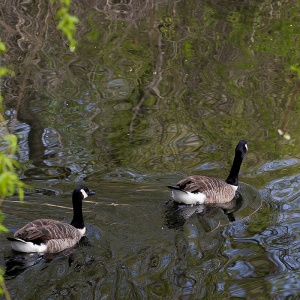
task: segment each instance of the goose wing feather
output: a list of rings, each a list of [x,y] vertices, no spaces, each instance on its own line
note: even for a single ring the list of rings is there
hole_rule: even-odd
[[[206,195],[205,203],[221,203],[229,201],[233,198],[235,194],[235,190],[231,186],[221,179],[208,177],[206,176],[197,175],[193,176],[190,176],[184,179],[179,181],[177,184],[181,190],[188,192],[195,193],[202,193]]]
[[[17,231],[14,235],[15,237],[19,237],[20,236],[24,233],[29,231],[33,231],[39,228],[41,228],[45,226],[61,222],[56,220],[50,219],[38,219],[28,223]]]
[[[22,239],[26,241],[32,241],[38,239],[44,241],[54,239],[69,238],[73,239],[77,239],[78,232],[76,228],[69,224],[58,221],[47,219],[43,220],[36,220],[29,223],[16,232],[14,236]]]
[[[56,239],[52,239],[46,242],[47,246],[47,252],[52,253],[56,253],[64,250],[68,248],[72,247],[77,244],[81,237],[78,232],[78,236],[76,239],[70,238],[64,238]]]
[[[181,189],[187,192],[197,193],[199,192],[204,193],[207,191],[217,189],[225,185],[227,185],[225,181],[222,180],[217,178],[213,178],[205,176],[196,175],[194,176],[190,176],[184,179],[180,180],[177,184],[180,188]]]

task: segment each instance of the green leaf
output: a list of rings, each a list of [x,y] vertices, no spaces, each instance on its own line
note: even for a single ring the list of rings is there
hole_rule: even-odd
[[[2,77],[6,75],[7,74],[11,75],[12,77],[14,74],[15,73],[11,70],[7,68],[1,67],[0,68],[0,77]]]
[[[4,43],[0,41],[0,53],[6,52],[7,48],[6,50],[6,47]]]
[[[7,228],[4,226],[0,224],[0,232],[3,232],[8,233],[9,232]]]
[[[76,30],[76,24],[79,23],[79,19],[75,16],[70,15],[69,12],[69,8],[71,4],[71,0],[60,0],[60,3],[61,7],[57,10],[56,17],[57,19],[61,19],[57,26],[58,29],[62,31],[62,32],[67,38],[69,42],[69,45],[70,51],[74,52],[76,48],[77,43],[74,37]]]
[[[61,4],[62,3],[68,7],[70,6],[71,2],[71,0],[61,0]]]
[[[16,151],[18,146],[18,142],[17,137],[16,135],[10,134],[5,137],[5,139],[8,143],[8,147],[10,148],[12,153],[14,154]]]
[[[298,64],[294,65],[293,64],[290,68],[290,69],[298,74],[298,77],[300,77],[300,68]]]
[[[24,200],[24,191],[22,187],[21,186],[18,190],[19,199],[22,201]]]

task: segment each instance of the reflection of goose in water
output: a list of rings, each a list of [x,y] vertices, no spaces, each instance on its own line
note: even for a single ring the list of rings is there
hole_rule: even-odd
[[[171,229],[178,229],[182,227],[186,221],[188,219],[193,215],[196,213],[202,213],[204,209],[204,205],[190,206],[183,205],[179,205],[175,202],[165,207],[166,208],[165,213],[165,219],[167,227]]]
[[[238,211],[242,206],[243,202],[243,198],[241,194],[238,192],[237,191],[233,200],[227,203],[218,204],[218,205],[211,207],[218,207],[222,209],[224,213],[227,217],[229,221],[230,222],[234,222],[236,219],[234,213]]]
[[[240,169],[243,159],[248,149],[246,140],[241,140],[236,147],[234,160],[228,177],[226,181],[216,178],[204,176],[197,175],[188,177],[180,181],[174,186],[168,186],[172,192],[172,197],[176,202],[181,203],[193,205],[197,204],[201,204],[224,203],[231,201],[234,197],[238,186],[238,177]]]
[[[35,265],[40,262],[43,258],[43,255],[38,254],[26,253],[19,253],[15,256],[13,256],[7,259],[6,261],[5,278],[12,278],[17,276],[22,273],[28,268]]]
[[[82,237],[85,233],[86,229],[83,219],[82,210],[82,200],[85,198],[94,194],[86,186],[77,186],[74,190],[72,195],[73,209],[73,220],[70,224],[55,220],[49,219],[40,219],[30,222],[20,229],[14,234],[14,238],[8,237],[11,243],[13,249],[19,252],[25,252],[56,253],[74,246]]]
[[[213,229],[214,225],[227,225],[232,222],[242,221],[255,213],[262,205],[262,197],[259,191],[248,185],[243,183],[241,183],[237,192],[233,200],[227,203],[195,205],[195,206],[180,204],[174,201],[169,201],[165,208],[165,218],[167,227],[171,229],[180,229],[189,218],[194,222],[196,217],[197,221],[203,223],[211,223],[211,229]]]
[[[166,225],[171,229],[178,229],[182,227],[186,221],[186,220],[190,218],[194,215],[196,215],[204,219],[209,219],[207,218],[213,219],[216,214],[221,210],[228,220],[227,222],[233,222],[237,219],[234,214],[242,207],[243,199],[242,195],[237,191],[236,195],[232,201],[226,203],[203,205],[205,204],[192,206],[190,205],[181,205],[175,202],[166,206],[165,215],[166,221]]]

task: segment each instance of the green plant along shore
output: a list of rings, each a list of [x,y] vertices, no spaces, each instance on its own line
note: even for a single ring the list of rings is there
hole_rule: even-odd
[[[0,151],[0,206],[6,197],[17,193],[21,201],[24,197],[24,183],[19,178],[17,170],[19,169],[19,165],[16,156],[18,148],[18,139],[16,135],[12,133],[6,125],[6,122],[3,116],[3,98],[0,91]],[[74,37],[76,29],[76,25],[79,21],[77,18],[69,14],[69,10],[71,2],[68,0],[60,0],[56,15],[59,20],[57,28],[67,37],[69,44],[70,51],[75,51],[76,41]],[[3,276],[3,270],[0,269],[0,294],[4,293],[6,298],[11,299],[6,289]],[[5,76],[13,76],[14,72],[9,68],[0,66],[0,80]],[[3,224],[4,215],[0,209],[0,234],[8,231]],[[6,52],[6,46],[0,39],[0,56]],[[55,4],[55,0],[50,1]]]

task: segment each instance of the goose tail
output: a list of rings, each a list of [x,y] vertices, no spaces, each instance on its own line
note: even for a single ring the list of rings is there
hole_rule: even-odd
[[[183,190],[180,186],[166,186],[172,190],[177,190],[187,193],[187,192]]]
[[[6,239],[12,242],[18,242],[25,243],[25,244],[27,243],[23,240],[19,238],[6,237],[8,238]]]
[[[27,253],[32,252],[46,252],[47,248],[47,246],[45,243],[37,244],[36,244],[32,242],[26,241],[22,239],[18,238],[7,237],[8,240],[11,241],[11,245],[13,249],[14,250],[18,252],[23,252]]]

